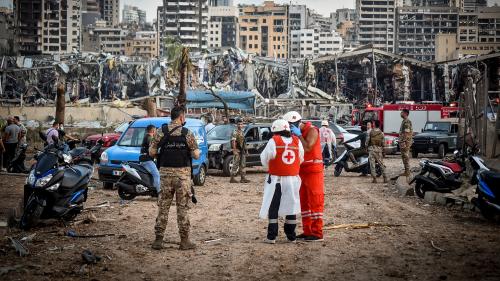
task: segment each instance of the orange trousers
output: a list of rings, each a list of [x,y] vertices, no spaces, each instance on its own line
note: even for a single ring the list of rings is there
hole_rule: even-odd
[[[314,236],[319,238],[323,238],[323,221],[324,199],[324,172],[301,172],[300,173],[301,180],[300,195],[301,211],[303,231],[304,235],[309,236]]]

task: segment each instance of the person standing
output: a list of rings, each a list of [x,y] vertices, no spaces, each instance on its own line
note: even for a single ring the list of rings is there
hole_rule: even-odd
[[[387,184],[387,179],[385,170],[385,166],[383,161],[384,155],[384,133],[380,129],[380,120],[374,120],[374,128],[369,130],[368,136],[366,142],[368,148],[369,156],[370,168],[372,179],[372,183],[377,183],[376,174],[376,164],[378,163],[382,171],[383,177],[383,182]]]
[[[213,117],[211,116],[207,116],[207,124],[205,126],[205,130],[207,133],[216,126],[213,123]]]
[[[263,167],[268,170],[269,175],[266,177],[263,200],[259,216],[262,220],[268,218],[269,222],[266,243],[274,244],[278,235],[278,216],[285,217],[284,231],[289,242],[296,242],[296,235],[295,231],[297,220],[296,216],[300,211],[300,199],[299,192],[301,181],[299,174],[300,169],[300,165],[304,160],[304,149],[298,137],[291,135],[289,123],[281,118],[273,122],[271,130],[275,134],[268,142],[260,157]]]
[[[197,160],[200,156],[200,151],[193,133],[188,129],[184,127],[186,121],[184,109],[181,107],[174,107],[171,111],[171,123],[167,125],[163,125],[161,130],[158,130],[150,144],[149,152],[150,156],[154,158],[158,156],[157,160],[160,171],[162,185],[162,191],[159,197],[158,204],[159,208],[155,226],[155,239],[152,245],[152,249],[159,250],[163,248],[163,239],[168,220],[169,209],[175,195],[176,196],[177,218],[179,232],[181,240],[179,249],[184,250],[194,249],[197,246],[189,240],[190,224],[188,216],[189,202],[191,195],[191,163],[193,158]]]
[[[334,158],[333,149],[336,145],[336,137],[332,129],[330,127],[329,129],[329,124],[328,120],[323,120],[321,123],[321,128],[319,129],[321,148],[322,148],[323,158],[326,159],[332,160]]]
[[[404,167],[404,173],[402,174],[408,178],[410,175],[410,167],[409,163],[410,155],[410,151],[412,144],[413,133],[412,124],[408,117],[409,115],[409,109],[402,109],[401,116],[403,120],[401,124],[399,135],[399,142],[402,159]]]
[[[318,128],[314,127],[310,122],[301,122],[302,118],[298,112],[292,111],[285,114],[283,118],[290,124],[292,133],[299,138],[303,146],[305,152],[304,161],[301,165],[299,174],[301,179],[300,196],[301,210],[303,230],[303,234],[298,235],[297,238],[310,242],[319,241],[323,241],[323,221],[324,199],[324,171],[319,132]]]
[[[234,177],[239,173],[241,178],[240,183],[251,183],[246,177],[246,171],[245,173],[246,165],[246,152],[247,154],[246,145],[244,131],[244,125],[243,120],[239,119],[237,121],[237,128],[233,132],[231,138],[231,144],[233,155],[233,165],[231,169],[231,174],[230,183],[238,183]]]
[[[28,141],[26,140],[27,130],[25,126],[24,126],[20,120],[20,117],[18,116],[14,116],[14,123],[20,128],[19,135],[19,145],[25,144]]]
[[[156,133],[157,129],[154,125],[148,125],[146,128],[146,133],[144,136],[141,148],[139,159],[140,163],[153,177],[153,183],[156,190],[156,195],[157,197],[161,190],[160,178],[160,174],[156,164],[153,159],[149,154],[149,150],[151,142]]]
[[[48,145],[52,145],[54,144],[54,140],[53,137],[55,136],[56,139],[59,139],[59,123],[55,121],[54,120],[52,127],[47,130],[46,133],[46,140]]]
[[[15,124],[14,119],[9,117],[7,121],[8,125],[5,129],[4,138],[5,146],[4,167],[7,168],[15,156],[17,149],[19,141],[20,130],[19,126]]]
[[[4,167],[3,163],[4,159],[4,154],[6,150],[5,149],[4,143],[2,137],[1,133],[0,135],[0,171],[4,171]]]

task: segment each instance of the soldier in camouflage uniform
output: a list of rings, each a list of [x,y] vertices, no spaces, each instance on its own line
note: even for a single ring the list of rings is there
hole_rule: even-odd
[[[386,183],[387,179],[385,170],[385,166],[383,162],[384,154],[384,133],[380,129],[380,121],[375,119],[374,124],[375,128],[371,129],[368,134],[366,142],[366,146],[368,147],[370,167],[372,179],[372,182],[375,183],[377,182],[376,177],[376,163],[380,164],[381,171],[382,169],[384,183]]]
[[[403,119],[400,129],[399,138],[399,142],[403,163],[405,171],[403,175],[409,178],[410,174],[410,168],[409,163],[410,155],[410,151],[412,143],[413,132],[412,127],[412,123],[408,118],[409,114],[409,110],[403,109],[401,113],[401,116]]]
[[[188,216],[189,202],[191,198],[191,162],[192,158],[197,159],[200,157],[200,151],[193,133],[183,126],[185,123],[185,117],[183,109],[179,107],[174,107],[171,111],[172,122],[168,126],[164,125],[156,134],[151,142],[149,152],[152,157],[158,156],[158,164],[160,167],[160,172],[162,184],[162,190],[159,196],[158,203],[159,209],[155,227],[156,238],[151,247],[158,250],[163,248],[163,239],[168,220],[169,209],[175,195],[176,196],[177,216],[178,227],[181,240],[180,247],[181,250],[195,249],[195,244],[189,241],[189,231],[190,225]]]
[[[237,129],[233,131],[231,138],[231,143],[233,155],[233,165],[231,169],[231,176],[230,183],[238,183],[235,178],[239,171],[241,178],[240,183],[249,183],[250,181],[246,179],[245,175],[246,163],[246,152],[247,154],[246,148],[244,132],[244,124],[241,119],[237,121]]]

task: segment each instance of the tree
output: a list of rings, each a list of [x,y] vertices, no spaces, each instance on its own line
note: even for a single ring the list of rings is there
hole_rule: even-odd
[[[65,85],[64,83],[60,83],[57,88],[56,103],[56,112],[55,116],[56,120],[55,121],[59,123],[64,123],[65,115]]]
[[[153,98],[151,97],[144,99],[142,106],[143,109],[147,111],[148,118],[149,117],[157,117],[157,109],[156,104]]]

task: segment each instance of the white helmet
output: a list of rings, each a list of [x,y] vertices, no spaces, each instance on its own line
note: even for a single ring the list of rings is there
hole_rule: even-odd
[[[321,126],[329,126],[329,122],[327,120],[323,120],[321,123]]]
[[[291,111],[287,113],[283,116],[283,119],[290,123],[294,123],[300,121],[302,118],[300,114],[298,112],[294,111]]]
[[[290,127],[289,123],[285,120],[281,119],[278,119],[272,123],[271,131],[274,133],[274,132],[289,131],[290,133]]]

